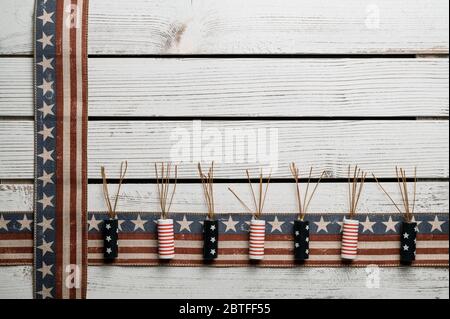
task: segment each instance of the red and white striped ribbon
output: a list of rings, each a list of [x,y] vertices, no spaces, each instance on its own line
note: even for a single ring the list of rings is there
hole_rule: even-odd
[[[250,225],[250,229],[249,252],[249,258],[253,260],[262,260],[264,257],[265,230],[266,221],[262,220],[258,220],[252,219]]]
[[[351,260],[353,260],[357,258],[358,243],[359,221],[357,220],[348,219],[344,217],[343,226],[342,241],[341,254],[341,258]]]
[[[158,253],[160,259],[173,259],[175,256],[175,249],[174,232],[173,219],[158,219],[157,231],[158,233]]]

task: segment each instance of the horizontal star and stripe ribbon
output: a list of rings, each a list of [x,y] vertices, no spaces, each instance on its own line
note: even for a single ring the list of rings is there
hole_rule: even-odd
[[[156,266],[161,264],[175,266],[203,266],[203,222],[206,215],[195,213],[178,213],[171,216],[174,220],[175,234],[175,259],[162,262],[158,259],[156,225],[159,215],[152,213],[127,213],[118,213],[119,227],[119,256],[113,261],[106,264],[123,265]],[[400,237],[399,233],[402,217],[398,214],[360,214],[356,217],[360,222],[358,250],[358,257],[350,266],[378,265],[383,266],[400,266]],[[341,261],[341,233],[343,214],[308,214],[307,219],[310,223],[309,259],[302,266],[328,266],[332,267],[349,265]],[[418,223],[417,248],[417,257],[411,266],[433,266],[448,267],[449,259],[448,214],[419,214],[413,219]],[[32,213],[5,213],[0,215],[0,265],[26,265],[32,263]],[[207,264],[220,267],[244,266],[253,265],[248,258],[248,243],[250,214],[218,214],[219,228],[218,258],[212,261]],[[293,224],[296,214],[268,214],[263,217],[267,221],[266,232],[265,257],[258,265],[265,267],[291,267],[297,264],[294,259],[294,247]],[[90,213],[88,219],[89,236],[88,245],[88,265],[105,265],[103,257],[103,240],[101,231],[103,221],[109,217],[106,213]],[[52,227],[54,221],[45,221],[41,227]],[[42,273],[52,271],[41,267],[38,271]],[[44,254],[50,247],[40,247]]]

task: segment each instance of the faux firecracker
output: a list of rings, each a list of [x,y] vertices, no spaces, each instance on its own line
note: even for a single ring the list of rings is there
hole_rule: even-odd
[[[250,227],[249,250],[249,258],[253,260],[260,260],[264,259],[265,237],[266,220],[257,219],[254,217],[250,223]]]
[[[213,189],[214,175],[214,163],[212,163],[208,171],[207,175],[204,174],[201,167],[201,165],[199,162],[198,169],[204,194],[205,201],[207,205],[208,211],[207,219],[203,221],[203,256],[205,260],[212,260],[216,259],[219,255],[219,251],[218,247],[219,243],[219,224],[215,217],[214,202],[214,193]]]
[[[367,173],[363,172],[355,165],[352,181],[350,176],[351,168],[349,165],[348,170],[349,206],[350,213],[348,218],[344,217],[342,228],[341,258],[345,260],[353,260],[357,258],[358,248],[359,221],[354,218],[356,214],[358,204],[364,185],[365,180]]]
[[[310,254],[309,247],[310,235],[309,221],[305,221],[305,217],[311,201],[323,176],[326,172],[322,172],[318,180],[309,197],[310,184],[312,175],[312,167],[310,168],[308,180],[304,196],[302,197],[299,180],[300,178],[299,170],[295,163],[291,163],[290,168],[295,181],[298,207],[298,218],[294,222],[293,230],[294,242],[294,257],[296,261],[304,261],[308,259]]]
[[[381,189],[387,196],[399,213],[403,215],[403,220],[399,229],[400,239],[400,262],[404,264],[409,264],[415,260],[416,256],[416,247],[418,228],[418,223],[413,222],[416,198],[417,180],[417,170],[415,167],[414,172],[413,199],[411,206],[410,203],[408,193],[408,184],[405,170],[401,168],[395,167],[397,182],[402,200],[403,210],[402,212],[401,205],[396,204],[394,200],[380,183],[374,174],[372,175]]]
[[[104,258],[108,260],[112,260],[118,257],[118,219],[109,219],[103,221],[103,230],[104,252]]]
[[[418,227],[416,222],[406,221],[401,222],[400,237],[400,261],[405,264],[408,264],[414,261],[416,257],[416,243],[417,241],[416,236],[418,231]]]
[[[119,229],[116,211],[120,192],[123,180],[125,176],[127,169],[127,161],[121,163],[120,174],[119,182],[116,195],[114,200],[114,204],[112,204],[109,194],[107,182],[106,172],[103,166],[101,168],[101,172],[103,183],[103,192],[105,200],[108,210],[109,219],[103,220],[103,225],[102,232],[104,244],[104,258],[107,260],[113,260],[118,257],[118,233]]]
[[[174,228],[173,219],[165,218],[161,218],[157,220],[158,251],[159,257],[161,259],[173,259],[175,256]]]
[[[203,256],[205,260],[212,260],[216,259],[219,255],[219,251],[218,247],[219,243],[219,224],[217,220],[205,220],[203,226],[204,245],[203,248]]]
[[[156,181],[158,190],[159,202],[161,210],[161,215],[157,222],[158,250],[159,259],[169,260],[175,258],[174,220],[168,217],[176,189],[178,170],[176,165],[174,169],[174,183],[171,190],[170,189],[171,184],[170,179],[172,171],[172,167],[170,163],[166,165],[161,162],[160,173],[158,173],[158,165],[155,163],[155,169]]]
[[[259,178],[259,193],[258,200],[253,188],[250,176],[247,169],[246,172],[250,187],[253,200],[255,206],[255,210],[253,211],[241,200],[233,190],[229,188],[229,189],[239,201],[249,212],[253,214],[252,220],[250,221],[249,244],[249,259],[254,260],[260,260],[264,259],[265,235],[266,221],[261,218],[267,193],[269,186],[270,182],[271,174],[268,175],[266,186],[263,192],[263,178],[262,169]]]
[[[344,217],[342,229],[342,239],[341,258],[349,260],[357,259],[358,241],[359,225],[359,221],[355,219],[351,219]]]
[[[309,249],[309,233],[310,235],[309,221],[301,220],[295,220],[293,228],[294,230],[294,257],[296,261],[304,261],[308,259],[310,254]]]

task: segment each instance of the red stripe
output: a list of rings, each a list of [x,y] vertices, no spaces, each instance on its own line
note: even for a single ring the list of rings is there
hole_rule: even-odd
[[[159,247],[165,248],[170,247],[174,247],[174,242],[169,242],[165,243],[161,243],[160,242]]]
[[[174,243],[174,240],[172,236],[171,238],[163,239],[160,238],[158,241],[161,245],[162,242],[162,244],[167,243]]]
[[[159,247],[158,248],[160,252],[163,251],[174,251],[174,247],[175,249],[174,245],[169,245],[165,246],[161,246]]]
[[[33,236],[31,232],[28,232],[24,233],[0,233],[0,240],[11,240],[15,239],[20,240],[24,240],[28,239],[32,240],[33,238]]]
[[[341,261],[332,262],[334,261],[312,261],[308,260],[301,264],[298,264],[293,261],[264,261],[264,260],[257,264],[261,267],[301,267],[308,266],[335,267],[343,267],[341,266],[349,267],[373,265],[374,261],[353,261],[351,265]],[[129,265],[152,266],[164,265],[177,266],[197,266],[205,264],[205,261],[201,260],[173,260],[165,262],[164,263],[157,259],[148,259],[138,260],[134,259],[124,260],[118,259],[111,263],[114,265]],[[220,266],[224,267],[233,266],[246,266],[253,265],[251,261],[247,260],[239,261],[231,261],[216,260],[212,261],[208,261],[208,265]],[[414,266],[424,266],[435,265],[447,267],[448,265],[448,261],[444,260],[431,261],[425,260],[423,261],[416,261],[411,264]],[[386,261],[377,261],[377,265],[382,266],[393,266],[395,267],[400,266],[400,262]],[[92,265],[102,265],[106,263],[103,259],[89,259],[89,263]]]
[[[164,256],[169,256],[174,255],[174,250],[172,250],[165,252],[166,251],[161,251],[160,250],[159,255]]]
[[[173,231],[173,227],[172,226],[170,227],[158,226],[158,232],[169,232]]]
[[[262,242],[266,241],[263,239],[265,239],[263,235],[263,237],[259,237],[251,236],[250,239],[251,242]]]
[[[88,111],[87,94],[88,90],[87,63],[88,56],[87,55],[87,38],[88,10],[89,4],[88,0],[84,0],[82,9],[83,15],[81,20],[82,22],[82,41],[81,45],[82,59],[82,103],[83,107],[82,118],[82,137],[82,158],[83,159],[81,164],[82,174],[82,224],[81,226],[83,235],[82,246],[82,279],[81,286],[83,299],[85,298],[87,289],[87,271],[88,259],[87,255],[88,241],[87,216],[87,161],[88,163],[87,154],[87,139],[88,117]]]
[[[54,245],[55,245],[55,282],[56,280],[55,294],[56,298],[62,298],[62,280],[61,280],[63,272],[62,267],[62,241],[63,243],[62,228],[63,218],[61,204],[63,197],[64,186],[63,181],[63,136],[62,132],[64,129],[63,120],[64,122],[63,102],[64,96],[63,71],[62,54],[63,50],[62,43],[63,21],[64,5],[63,1],[57,1],[55,33],[56,37],[56,55],[55,59],[56,83],[56,105],[55,109],[56,119],[56,133],[55,137],[56,149],[56,181],[55,210],[55,229],[56,237]]]
[[[165,236],[163,237],[171,236],[173,237],[174,236],[174,232],[172,231],[158,231],[158,236]]]
[[[159,234],[158,239],[161,240],[174,240],[174,234],[172,233],[170,234],[165,235]]]
[[[77,134],[81,133],[77,131],[77,66],[77,49],[76,35],[77,29],[74,27],[70,27],[70,63],[71,67],[70,72],[70,141],[70,171],[69,212],[64,212],[70,216],[70,263],[74,265],[77,264],[77,221],[77,208],[76,204],[78,191],[77,188],[77,171],[76,167],[77,161]],[[72,7],[77,8],[74,15],[75,23],[78,18],[77,13],[78,13],[77,0],[71,0]],[[70,299],[76,299],[76,289],[70,289]]]

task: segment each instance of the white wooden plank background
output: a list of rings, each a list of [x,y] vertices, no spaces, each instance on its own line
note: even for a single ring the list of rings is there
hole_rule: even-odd
[[[322,0],[280,1],[260,0],[238,1],[176,0],[168,2],[129,0],[125,9],[120,1],[95,0],[90,2],[89,35],[89,54],[142,55],[186,54],[186,58],[175,59],[123,57],[105,58],[96,57],[89,60],[89,99],[91,116],[129,116],[136,117],[173,116],[188,117],[182,121],[166,121],[162,118],[140,121],[90,121],[89,162],[91,178],[99,178],[99,165],[106,163],[113,177],[125,153],[130,158],[130,178],[153,178],[152,161],[170,158],[168,139],[175,127],[192,130],[189,118],[203,116],[258,117],[262,116],[319,117],[313,121],[203,121],[203,128],[213,129],[236,128],[277,128],[280,166],[277,177],[288,178],[287,162],[295,160],[305,168],[313,163],[319,169],[325,169],[330,177],[345,177],[347,163],[358,163],[382,177],[393,177],[393,165],[398,164],[410,168],[418,164],[420,177],[430,179],[418,184],[418,211],[449,213],[448,162],[448,118],[449,111],[448,78],[448,2],[435,0],[351,0],[339,3]],[[149,298],[263,297],[296,298],[322,297],[347,298],[449,298],[449,269],[417,268],[382,269],[380,289],[365,288],[366,273],[364,269],[249,269],[89,267],[89,298]],[[31,179],[33,167],[32,78],[32,30],[33,0],[1,0],[0,34],[0,179],[7,179],[0,186],[0,211],[31,211],[33,186],[20,180]],[[1,267],[0,272],[0,298],[31,298],[31,267]],[[346,212],[346,185],[342,183],[321,184],[311,212]],[[151,211],[156,209],[155,184],[126,184],[122,198],[123,209]],[[205,211],[199,184],[179,184],[174,211]],[[295,201],[286,201],[286,195],[294,192],[293,185],[287,181],[271,185],[267,211],[286,212],[295,211]],[[394,210],[375,184],[369,182],[360,207],[362,212],[386,212]],[[257,57],[233,59],[213,58],[189,58],[189,54],[217,54],[295,54],[334,54],[338,56],[285,59]],[[226,189],[227,184],[217,184],[216,194],[219,211],[241,211],[239,204]],[[257,167],[255,163],[234,163],[219,166],[218,177],[229,178],[243,177],[242,170],[246,167]],[[89,208],[96,211],[105,210],[99,186],[92,183],[89,187]],[[425,58],[352,58],[345,54],[419,54]],[[194,164],[183,165],[181,177],[197,178]],[[439,118],[434,120],[367,120],[372,117]],[[329,117],[364,117],[365,121],[329,121]],[[230,184],[244,197],[248,196],[247,184]],[[395,183],[385,183],[386,187],[395,192]],[[307,282],[307,289],[299,288],[298,282]],[[190,286],[187,291],[180,281]]]
[[[394,166],[399,165],[411,171],[415,165],[419,167],[418,176],[448,178],[449,148],[449,127],[447,121],[386,121],[201,121],[201,130],[193,129],[193,121],[90,121],[88,136],[88,174],[90,178],[100,178],[100,165],[115,165],[126,158],[129,162],[127,178],[154,178],[153,162],[166,161],[184,162],[179,169],[179,178],[198,178],[196,163],[200,160],[216,161],[216,178],[245,178],[244,168],[272,165],[274,177],[291,177],[288,166],[291,161],[301,162],[304,167],[315,166],[317,170],[326,170],[329,177],[347,177],[347,165],[352,164],[360,164],[362,168],[382,177],[395,177]],[[33,178],[33,145],[34,137],[32,121],[10,121],[3,121],[0,130],[0,178]],[[242,155],[254,153],[246,148],[246,132],[259,134],[259,140],[268,145],[268,154],[247,161],[246,157],[228,164],[226,155],[240,152],[233,149],[237,146],[243,149]],[[228,130],[234,130],[237,140],[226,138]],[[193,142],[193,137],[200,137],[202,145]],[[117,171],[110,176],[118,177]]]
[[[234,0],[223,1],[217,0],[180,0],[164,1],[128,0],[126,5],[108,0],[95,0],[90,3],[89,30],[89,52],[95,54],[164,54],[177,53],[184,54],[201,53],[332,53],[448,53],[449,44],[448,1],[432,0],[348,0],[344,2],[321,0],[310,1]],[[2,0],[2,18],[0,22],[0,54],[31,54],[33,0]]]
[[[384,116],[449,116],[448,59],[425,58],[415,59],[398,58],[394,59],[257,59],[170,59],[148,58],[90,58],[89,63],[89,116],[96,116],[299,116],[303,117],[312,116]],[[33,66],[31,58],[9,58],[0,60],[0,116],[33,116]]]
[[[159,211],[156,184],[124,184],[117,211],[124,212],[140,211],[151,212]],[[348,213],[348,207],[347,183],[321,183],[310,205],[309,212],[316,213]],[[416,212],[433,213],[449,213],[449,184],[445,182],[418,182],[417,187],[417,197]],[[33,208],[33,184],[0,184],[0,213],[19,211],[24,212],[31,212]],[[264,211],[274,213],[296,213],[298,208],[296,201],[295,186],[291,183],[278,183],[270,185]],[[231,213],[244,211],[241,205],[228,190],[228,186],[236,191],[245,202],[251,203],[249,184],[227,183],[214,185],[216,213]],[[199,184],[178,184],[171,211],[175,213],[192,212],[207,212],[201,187]],[[367,183],[357,210],[362,213],[389,213],[396,212],[395,208],[387,199],[375,183]],[[101,212],[106,210],[101,185],[97,184],[89,184],[88,210]],[[382,183],[396,201],[401,201],[397,183]],[[117,185],[111,183],[110,188],[112,194]]]
[[[251,298],[255,299],[276,298],[392,298],[398,299],[423,298],[449,298],[448,282],[449,278],[448,269],[416,268],[380,268],[380,288],[367,288],[367,271],[363,268],[316,268],[274,269],[240,268],[216,269],[205,267],[200,268],[152,267],[93,267],[88,268],[88,298],[151,298],[162,299],[209,298]],[[24,266],[0,267],[0,298],[19,299],[32,297],[31,267]]]

